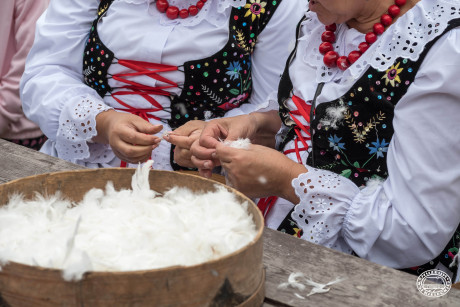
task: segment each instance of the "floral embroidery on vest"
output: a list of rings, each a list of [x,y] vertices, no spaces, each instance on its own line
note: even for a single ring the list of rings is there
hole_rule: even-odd
[[[180,68],[184,73],[185,78],[180,95],[171,95],[171,119],[166,122],[174,129],[191,120],[206,120],[223,116],[228,111],[249,102],[252,89],[251,56],[256,45],[258,36],[263,30],[275,12],[282,0],[273,1],[249,0],[244,7],[232,8],[230,17],[228,42],[222,49],[213,55],[203,59],[185,62]],[[114,0],[102,0],[98,9],[98,15],[92,24],[83,56],[83,73],[85,83],[94,89],[102,97],[111,93],[113,89],[108,85],[108,68],[118,58],[102,42],[98,36],[97,27],[98,23],[108,10]],[[171,164],[175,170],[182,168],[173,162],[173,154],[174,146],[171,146]]]
[[[308,164],[321,169],[327,169],[352,180],[359,186],[363,186],[371,178],[384,178],[388,176],[386,161],[388,146],[394,132],[392,122],[396,103],[402,98],[413,81],[421,61],[415,62],[399,58],[391,68],[383,72],[370,68],[348,93],[334,101],[320,104],[315,110],[315,117],[312,121],[312,128],[314,132],[313,141],[313,149],[308,159]],[[332,123],[329,115],[333,109],[342,111],[342,118],[337,122]]]
[[[312,149],[307,160],[308,165],[321,169],[329,170],[350,179],[358,186],[364,186],[369,179],[379,177],[384,179],[388,177],[386,160],[388,147],[394,132],[392,122],[394,115],[394,108],[400,99],[404,96],[414,79],[419,68],[430,48],[442,34],[425,46],[425,50],[417,61],[401,58],[396,59],[393,65],[384,72],[370,67],[347,93],[334,101],[323,103],[314,109],[314,117],[311,123],[312,135]],[[295,123],[290,119],[289,110],[284,102],[291,96],[292,86],[287,65],[280,83],[278,98],[280,109],[280,116],[284,124],[291,129],[282,144],[281,148],[295,137],[294,130]],[[451,240],[440,255],[426,264],[403,270],[410,273],[420,274],[426,270],[434,268],[441,262],[447,269],[457,253],[460,242],[460,223]],[[299,228],[291,218],[292,209],[277,230],[296,236]],[[341,110],[343,117],[338,121],[333,121],[330,117],[331,110]],[[450,21],[450,25],[444,33],[460,25],[460,19]],[[296,53],[292,52],[290,58]]]
[[[231,12],[229,40],[222,50],[207,58],[195,61],[184,62],[185,83],[181,96],[172,98],[172,114],[169,123],[172,128],[178,127],[191,119],[210,119],[223,116],[226,112],[243,104],[248,103],[252,89],[251,62],[251,56],[257,41],[257,36],[261,33],[281,1],[268,2],[257,0],[251,0],[243,7],[233,8]]]

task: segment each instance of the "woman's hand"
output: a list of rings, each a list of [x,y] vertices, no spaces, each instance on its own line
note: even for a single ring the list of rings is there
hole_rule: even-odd
[[[145,162],[150,158],[153,150],[159,145],[161,138],[152,135],[161,131],[163,127],[162,125],[153,125],[140,117],[132,114],[118,112],[114,110],[109,110],[96,115],[96,122],[97,136],[93,138],[93,141],[101,143],[109,144],[117,157],[124,161],[131,163]]]
[[[237,140],[239,138],[252,138],[255,131],[256,124],[251,115],[243,115],[234,117],[215,119],[207,122],[202,131],[199,140],[194,142],[191,147],[191,161],[194,166],[198,168],[201,175],[210,178],[213,168],[220,165],[220,161],[214,157],[216,150],[216,146],[224,140],[231,141]]]
[[[192,155],[191,160],[195,166],[199,169],[200,174],[206,177],[210,177],[212,169],[216,166],[220,165],[219,159],[215,158],[215,149],[223,140],[228,141],[234,141],[240,138],[248,138],[254,144],[261,144],[274,147],[275,141],[275,134],[279,129],[281,124],[280,119],[276,111],[272,111],[264,113],[253,113],[246,115],[217,119],[211,121],[207,123],[202,132],[200,137],[199,142],[194,142],[191,148]]]
[[[192,155],[190,150],[192,145],[199,140],[200,134],[202,130],[206,123],[204,121],[196,120],[192,120],[171,132],[164,135],[163,138],[167,141],[176,146],[174,152],[174,161],[178,164],[182,166],[191,168],[196,167],[191,160]]]
[[[307,169],[302,165],[291,160],[281,153],[273,149],[263,146],[250,144],[249,149],[237,149],[219,143],[216,147],[216,156],[219,160],[226,173],[228,184],[246,195],[250,197],[280,196],[294,203],[299,201],[291,185],[291,181],[302,173],[307,172]]]

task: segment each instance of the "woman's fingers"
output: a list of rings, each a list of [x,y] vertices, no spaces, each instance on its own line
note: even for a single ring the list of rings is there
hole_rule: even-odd
[[[192,134],[186,135],[179,135],[174,131],[163,136],[164,139],[172,144],[176,145],[176,147],[182,147],[180,148],[190,149],[193,143],[197,140],[198,140],[201,132],[201,130],[196,130],[191,133]]]
[[[231,147],[222,143],[221,143],[216,146],[216,158],[219,159],[220,163],[230,163],[235,159],[242,149],[239,149]]]
[[[150,145],[145,146],[143,145],[135,145],[121,141],[119,142],[118,142],[117,146],[113,146],[114,151],[118,152],[118,157],[122,159],[127,162],[133,162],[131,161],[138,162],[145,157],[150,157],[154,146]]]
[[[159,133],[163,128],[163,126],[159,124],[158,125],[154,125],[147,121],[139,117],[133,122],[136,131],[149,135]]]
[[[163,136],[164,139],[172,144],[176,145],[177,147],[188,148],[193,144],[194,139],[192,139],[188,136],[177,135],[173,133],[169,133]]]
[[[198,169],[200,175],[207,178],[211,178],[212,174],[212,171],[208,169]]]
[[[153,135],[147,135],[142,133],[138,133],[128,132],[129,133],[124,133],[119,135],[120,140],[125,143],[128,144],[136,146],[149,146],[151,147],[160,143],[162,139],[158,137]]]
[[[212,169],[220,164],[213,163],[215,162],[211,160],[203,160],[199,159],[192,155],[191,157],[191,161],[196,168],[203,170],[207,170],[212,171]]]
[[[181,166],[190,168],[194,168],[196,167],[192,161],[191,160],[191,154],[189,150],[184,148],[176,147],[174,151],[174,161]]]

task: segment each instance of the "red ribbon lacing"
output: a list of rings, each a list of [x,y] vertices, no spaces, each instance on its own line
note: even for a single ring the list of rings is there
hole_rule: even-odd
[[[286,155],[295,152],[297,157],[298,163],[302,164],[300,153],[302,151],[306,151],[309,147],[307,143],[308,140],[311,140],[311,135],[309,129],[298,120],[295,116],[302,116],[310,125],[310,118],[311,104],[308,104],[303,100],[297,96],[293,95],[292,98],[293,103],[297,106],[297,110],[291,110],[289,113],[291,118],[296,124],[294,131],[297,137],[294,140],[295,148],[287,150],[283,152]],[[275,196],[271,196],[259,199],[257,206],[261,211],[265,219],[268,214],[279,197]],[[299,147],[299,141],[303,146],[304,147]],[[303,131],[306,136],[301,135]]]
[[[121,87],[116,92],[112,92],[111,95],[115,100],[125,108],[114,108],[117,110],[124,111],[139,116],[145,120],[153,119],[160,120],[160,118],[151,113],[163,110],[163,108],[160,103],[151,96],[152,95],[170,96],[171,94],[164,89],[178,87],[178,84],[166,78],[162,77],[159,73],[178,70],[178,66],[167,65],[147,62],[130,60],[118,60],[118,64],[133,70],[136,71],[131,73],[116,74],[112,75],[112,78],[117,81],[127,84],[127,85]],[[121,97],[126,95],[139,95],[151,104],[153,108],[140,109],[132,107],[121,99]],[[164,83],[166,85],[152,87],[129,80],[128,77],[140,76],[144,75],[156,80]],[[128,166],[126,162],[122,161],[120,166],[124,167]]]

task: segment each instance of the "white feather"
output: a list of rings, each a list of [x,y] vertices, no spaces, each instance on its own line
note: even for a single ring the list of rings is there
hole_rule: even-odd
[[[247,213],[248,202],[241,204],[232,193],[221,186],[216,186],[213,192],[193,192],[185,188],[175,187],[165,192],[163,196],[150,189],[148,179],[151,165],[150,161],[137,169],[132,180],[132,189],[115,190],[112,183],[107,184],[105,190],[93,189],[87,192],[80,203],[76,204],[64,199],[59,193],[51,196],[36,195],[35,199],[25,201],[21,195],[13,195],[7,205],[0,207],[0,265],[4,266],[9,261],[63,270],[63,277],[67,280],[79,280],[87,271],[126,271],[154,269],[177,265],[194,265],[218,258],[233,252],[245,246],[255,238],[257,231],[251,215]]]

